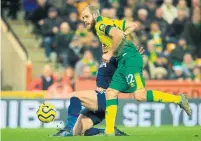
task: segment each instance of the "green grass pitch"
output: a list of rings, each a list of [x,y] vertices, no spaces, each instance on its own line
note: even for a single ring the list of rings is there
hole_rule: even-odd
[[[37,129],[21,129],[19,128],[15,129],[11,129],[7,128],[1,130],[1,140],[4,141],[201,141],[201,126],[191,127],[186,127],[182,126],[176,127],[171,126],[153,127],[146,127],[144,128],[140,127],[128,128],[120,126],[120,130],[124,131],[130,135],[131,136],[123,137],[109,137],[103,136],[83,137],[79,136],[75,137],[50,137],[48,136],[56,131],[56,129],[47,129],[43,128]]]

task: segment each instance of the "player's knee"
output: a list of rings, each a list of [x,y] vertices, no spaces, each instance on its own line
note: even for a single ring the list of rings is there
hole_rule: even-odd
[[[80,121],[79,122],[77,121],[73,129],[73,135],[76,136],[80,136],[82,132],[82,125]]]
[[[116,90],[109,88],[108,88],[106,92],[106,99],[116,99],[118,95],[119,92]]]
[[[81,120],[83,116],[84,115],[80,114],[77,120],[73,129],[73,135],[76,136],[80,136],[82,133],[82,124]]]
[[[139,89],[141,90],[137,90],[134,94],[135,99],[138,101],[146,101],[146,90],[144,89]]]
[[[89,128],[93,127],[93,122],[91,120],[91,118],[90,120],[87,116],[86,118],[82,118],[81,120],[82,128],[82,134],[84,134],[86,130],[91,129]]]

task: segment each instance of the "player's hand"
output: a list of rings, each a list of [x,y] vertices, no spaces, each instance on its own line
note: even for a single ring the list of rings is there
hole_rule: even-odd
[[[140,23],[137,21],[133,23],[133,25],[135,29],[135,31],[140,29]]]
[[[102,44],[102,52],[104,55],[107,50],[107,48],[105,44]]]
[[[104,62],[108,63],[113,55],[113,53],[112,52],[108,52],[102,55],[102,57]]]
[[[138,51],[142,56],[145,50],[144,49],[144,48],[137,45],[136,47]]]

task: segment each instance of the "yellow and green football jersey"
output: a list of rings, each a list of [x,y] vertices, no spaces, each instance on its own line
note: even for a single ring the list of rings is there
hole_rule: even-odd
[[[99,39],[103,46],[103,53],[109,52],[108,51],[112,46],[112,40],[110,36],[109,38],[109,33],[112,27],[115,27],[123,31],[125,30],[125,25],[126,21],[125,20],[121,20],[111,19],[105,17],[99,16],[97,19],[95,27],[96,33],[99,38]]]

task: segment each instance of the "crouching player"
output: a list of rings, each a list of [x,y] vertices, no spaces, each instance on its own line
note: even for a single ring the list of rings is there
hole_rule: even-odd
[[[70,99],[70,104],[68,110],[68,114],[65,127],[57,132],[57,133],[52,136],[73,136],[81,135],[90,136],[100,134],[104,134],[104,129],[93,128],[93,127],[101,122],[102,122],[105,117],[106,100],[105,95],[105,90],[108,88],[111,81],[113,75],[117,67],[117,63],[115,59],[113,58],[112,58],[109,63],[102,63],[98,71],[96,80],[97,90],[92,90],[78,91],[73,93],[72,95],[73,95]],[[118,136],[124,136],[128,135],[116,128],[115,129],[115,135]],[[142,54],[144,51],[142,47],[140,49],[138,46],[138,51]],[[86,109],[80,110],[83,105]]]
[[[104,129],[91,128],[95,125],[99,124],[105,117],[106,100],[105,95],[105,91],[108,87],[114,73],[117,67],[116,64],[117,66],[115,59],[111,59],[110,63],[106,64],[107,63],[102,63],[98,71],[96,82],[97,84],[97,90],[92,90],[78,91],[73,93],[72,95],[73,95],[70,99],[70,104],[68,110],[68,114],[66,124],[64,128],[54,135],[55,136],[63,136],[84,135],[89,136],[96,135],[102,133],[104,133]],[[119,130],[115,133],[121,135],[122,132],[119,132]],[[86,109],[80,110],[83,105]]]

